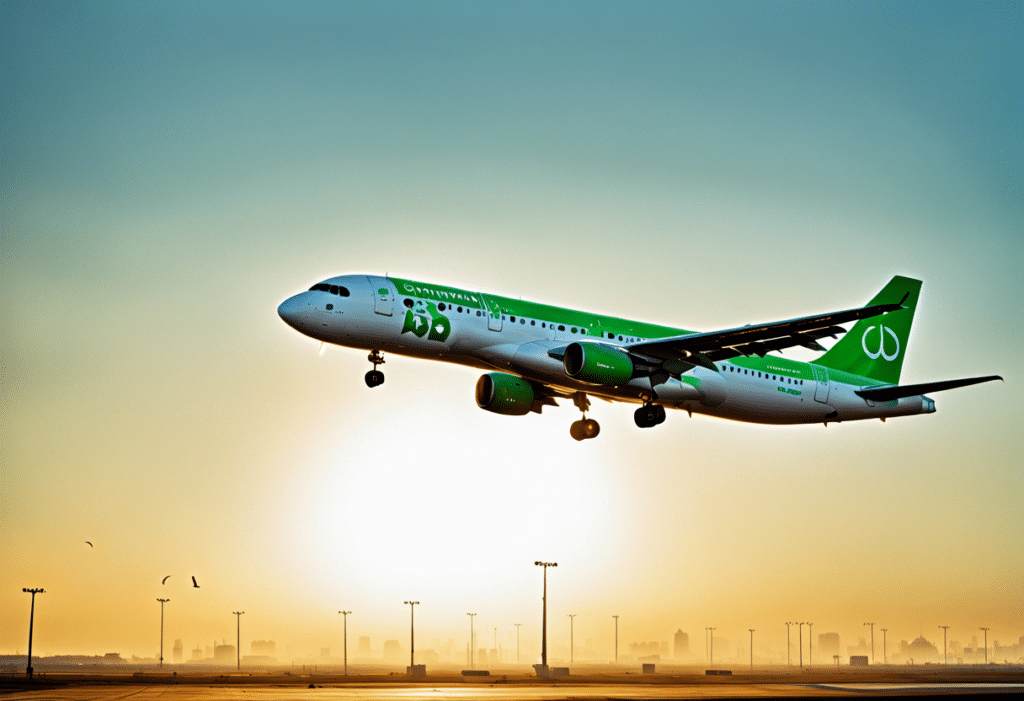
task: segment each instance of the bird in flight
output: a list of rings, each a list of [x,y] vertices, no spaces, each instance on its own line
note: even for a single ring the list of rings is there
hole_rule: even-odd
[[[194,576],[192,576],[192,580],[194,588],[200,588],[200,584],[199,586]]]
[[[90,545],[91,548],[94,547],[92,543],[88,541],[84,541],[86,544]]]
[[[166,582],[172,575],[166,575],[162,580],[162,584],[165,584]]]

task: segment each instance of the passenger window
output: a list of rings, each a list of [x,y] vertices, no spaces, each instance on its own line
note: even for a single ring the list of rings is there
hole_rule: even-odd
[[[511,316],[510,319],[510,320],[513,324],[516,320],[516,318],[515,316]]]
[[[558,328],[559,331],[565,331],[565,326],[563,325],[559,325]]]
[[[443,312],[444,311],[446,310],[446,306],[444,302],[438,304],[438,310]]]
[[[585,335],[587,334],[587,330],[585,329],[581,329],[581,333]]]
[[[409,298],[405,298],[403,301],[404,306],[411,309],[412,308],[414,304],[413,300]]]
[[[333,304],[327,304],[326,307],[327,310],[333,310]]]
[[[536,325],[536,321],[535,320],[531,320],[530,324],[531,326],[535,326]]]
[[[526,321],[524,318],[520,318],[520,323],[524,325],[525,325]]]
[[[342,286],[343,287],[339,287],[339,292],[340,296],[344,297],[348,297],[350,296],[350,292],[347,288]]]
[[[456,311],[459,313],[461,313],[463,312],[463,308],[460,306],[458,306]]]
[[[618,339],[620,342],[624,340],[622,335],[620,335],[619,334]]]
[[[331,285],[333,286],[330,286],[328,291],[332,294],[337,295],[339,294],[339,290],[337,286]]]
[[[477,317],[482,316],[482,312],[479,310],[477,310],[476,315],[479,316]]]
[[[576,327],[572,327],[570,332],[574,334],[577,333],[577,329]]]

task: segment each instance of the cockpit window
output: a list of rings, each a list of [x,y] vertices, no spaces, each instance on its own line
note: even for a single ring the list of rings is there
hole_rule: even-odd
[[[342,286],[330,285],[326,283],[319,283],[310,288],[310,291],[322,291],[343,297],[350,297],[350,292],[346,287]]]

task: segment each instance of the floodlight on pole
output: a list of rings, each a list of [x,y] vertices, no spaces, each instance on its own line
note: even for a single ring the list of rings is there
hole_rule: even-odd
[[[517,665],[520,661],[520,629],[521,623],[516,623],[515,626],[516,626],[517,640],[517,655],[516,659]]]
[[[548,567],[557,567],[557,562],[551,562],[535,561],[534,565],[543,567],[544,574],[543,595],[542,633],[542,664],[546,670],[547,664],[546,629],[546,573]]]
[[[570,665],[574,664],[573,663],[574,657],[574,648],[573,625],[574,619],[577,614],[567,614],[570,619]]]
[[[615,619],[615,662],[618,663],[618,623],[619,615],[615,615],[611,616]]]
[[[32,657],[32,647],[34,620],[34,601],[36,593],[45,593],[45,590],[41,588],[23,588],[23,592],[32,594],[30,617],[30,627],[28,649],[27,676],[30,680],[33,676]]]
[[[752,672],[753,670],[753,634],[755,631],[755,629],[748,629],[750,633],[750,666]]]
[[[984,647],[985,663],[987,666],[987,631],[990,629],[987,627],[981,627],[978,629],[984,631]]]
[[[421,602],[416,601],[405,601],[404,603],[411,606],[411,625],[410,662],[410,666],[415,666],[414,659],[414,607]]]
[[[350,611],[338,611],[339,614],[343,615],[344,625],[343,643],[344,655],[344,675],[348,676],[347,675],[347,615],[353,612]]]
[[[236,667],[237,671],[240,671],[240,616],[244,614],[244,611],[237,611],[232,613],[236,615],[237,621],[237,636],[236,643],[237,647],[236,652]]]
[[[874,641],[873,634],[875,622],[867,622],[862,625],[870,626],[871,632],[871,663],[874,664]]]
[[[793,622],[785,622],[787,629],[787,666],[791,666],[791,653],[790,630],[790,626],[794,624]]]
[[[813,667],[813,623],[811,622],[806,623],[809,627],[809,667]]]
[[[937,627],[943,628],[944,634],[944,664],[948,664],[948,657],[946,643],[947,633],[947,629],[951,626],[945,625],[941,625]]]
[[[163,661],[163,653],[164,631],[164,604],[170,600],[168,599],[159,598],[157,599],[161,604],[161,618],[160,641],[160,650],[159,665],[162,669]]]
[[[710,645],[710,658],[709,665],[713,667],[713,631],[716,629],[713,627],[709,627],[707,630],[709,631]]]
[[[473,619],[478,613],[466,613],[470,618],[470,634],[471,632],[470,641],[470,669],[474,669],[475,657],[475,645],[473,623]]]
[[[887,665],[887,657],[886,640],[886,636],[887,628],[879,628],[883,634],[883,665]]]

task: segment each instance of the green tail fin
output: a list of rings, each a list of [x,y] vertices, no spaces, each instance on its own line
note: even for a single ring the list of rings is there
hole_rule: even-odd
[[[902,301],[903,309],[858,321],[834,346],[816,360],[815,364],[863,376],[888,384],[898,384],[905,355],[914,314],[920,293],[921,281],[896,275],[868,304],[900,303],[905,294],[907,298]]]

